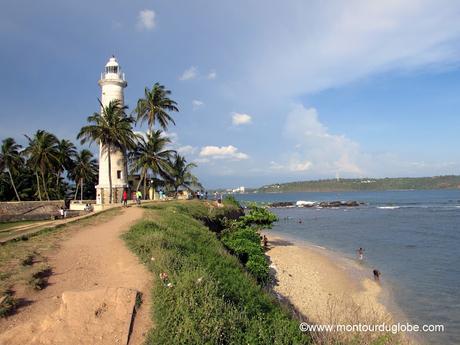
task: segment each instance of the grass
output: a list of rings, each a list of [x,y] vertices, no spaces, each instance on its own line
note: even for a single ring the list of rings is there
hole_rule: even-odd
[[[6,231],[12,228],[20,226],[27,225],[35,223],[39,224],[42,221],[16,221],[12,222],[0,222],[0,231]]]
[[[11,291],[7,291],[1,296],[0,297],[0,318],[5,317],[11,314],[15,309],[17,301],[13,298]]]
[[[29,235],[25,235],[19,239],[0,245],[0,298],[17,285],[23,285],[37,288],[46,286],[46,277],[45,270],[47,252],[58,247],[59,242],[68,236],[71,231],[86,226],[90,226],[109,219],[121,211],[118,209],[111,209],[104,212],[98,213],[91,217],[79,220],[52,228],[46,228],[38,232]]]
[[[138,255],[155,277],[165,273],[154,286],[152,293],[155,328],[149,333],[147,344],[310,344],[309,336],[299,331],[299,322],[291,317],[292,313],[260,286],[252,276],[248,274],[237,258],[229,254],[213,232],[203,225],[203,219],[213,222],[215,218],[224,218],[227,213],[231,216],[236,207],[230,205],[219,209],[210,207],[208,203],[195,201],[184,203],[176,202],[159,204],[148,207],[147,218],[131,228],[123,237],[130,248]]]

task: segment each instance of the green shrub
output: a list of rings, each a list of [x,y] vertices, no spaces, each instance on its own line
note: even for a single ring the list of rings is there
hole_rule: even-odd
[[[241,208],[241,206],[239,202],[237,200],[233,195],[226,195],[224,198],[223,203],[224,201],[224,205],[229,206],[238,207],[236,208]]]
[[[259,283],[266,284],[269,280],[269,267],[261,243],[261,238],[258,232],[259,229],[271,227],[272,223],[277,220],[277,216],[264,208],[259,207],[255,205],[251,205],[247,214],[234,221],[226,222],[227,230],[223,232],[221,239],[223,243],[231,253],[236,255],[249,272],[256,278]]]
[[[264,252],[260,244],[260,236],[254,228],[243,228],[241,229],[237,229],[227,233],[222,238],[222,242],[229,250],[233,254],[237,256],[247,269],[257,280],[259,282],[263,284],[267,283],[269,278],[269,270],[267,261],[265,257]]]
[[[248,207],[248,212],[242,217],[237,221],[243,226],[257,226],[263,228],[270,228],[272,224],[278,220],[277,216],[265,208],[253,204]]]
[[[267,283],[269,279],[269,267],[266,260],[265,256],[261,255],[251,255],[248,260],[246,264],[246,267],[251,274],[260,282],[263,284]]]

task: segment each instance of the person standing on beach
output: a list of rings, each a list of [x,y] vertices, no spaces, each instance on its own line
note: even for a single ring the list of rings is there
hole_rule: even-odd
[[[263,235],[263,244],[265,251],[268,247],[268,240],[266,236],[267,235]]]
[[[377,280],[377,282],[380,281],[380,276],[381,274],[379,270],[375,269],[373,271],[374,278],[376,282]]]
[[[364,256],[364,250],[361,246],[357,251],[358,255],[358,259],[361,261],[363,260]]]

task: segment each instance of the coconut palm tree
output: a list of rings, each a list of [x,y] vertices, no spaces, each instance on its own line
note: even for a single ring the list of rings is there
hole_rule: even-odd
[[[77,151],[75,146],[70,140],[63,139],[58,142],[57,146],[58,158],[58,162],[59,166],[57,167],[56,176],[56,191],[59,196],[61,192],[60,189],[60,181],[61,173],[65,171],[70,172],[73,167],[74,159],[77,155]]]
[[[76,199],[79,187],[81,188],[81,192],[80,197],[83,201],[83,196],[84,182],[94,180],[97,174],[97,160],[93,158],[93,154],[88,149],[84,149],[75,155],[74,165],[71,171],[70,170],[70,175],[75,182],[76,182],[76,186],[74,200]]]
[[[150,133],[147,133],[146,138],[140,137],[138,145],[132,152],[130,156],[131,166],[131,173],[140,172],[141,177],[136,188],[137,191],[144,180],[144,199],[146,195],[147,175],[149,171],[155,176],[167,176],[167,171],[171,169],[170,160],[175,151],[173,150],[167,149],[167,145],[172,141],[170,139],[164,136],[164,132],[161,130],[156,130]]]
[[[116,150],[120,150],[126,158],[126,150],[136,148],[137,138],[133,131],[132,126],[134,119],[130,116],[126,115],[127,106],[122,106],[121,101],[117,100],[112,100],[107,106],[103,106],[99,100],[102,109],[101,113],[95,113],[86,119],[91,124],[81,128],[77,138],[80,139],[82,144],[86,142],[96,142],[100,144],[107,154],[108,158],[109,196],[110,203],[113,203],[112,181],[111,172],[111,157],[110,153]]]
[[[7,138],[2,141],[0,156],[0,171],[6,171],[9,177],[10,183],[14,190],[17,200],[21,201],[20,197],[13,179],[12,173],[17,173],[19,169],[23,163],[23,159],[20,154],[20,151],[22,147],[21,145],[17,144],[13,138]]]
[[[187,163],[185,158],[177,153],[173,159],[170,163],[171,167],[169,174],[169,182],[174,189],[176,199],[177,197],[179,188],[184,187],[191,190],[194,185],[201,186],[198,180],[199,179],[190,172],[192,168],[196,167],[196,164],[192,163]]]
[[[57,170],[59,165],[58,140],[55,135],[44,130],[37,130],[33,137],[25,136],[29,141],[28,146],[24,151],[28,158],[28,163],[34,171],[36,176],[39,199],[42,200],[40,188],[40,183],[38,173],[40,173],[44,190],[44,193],[47,199],[50,200],[45,175]]]
[[[162,84],[155,83],[150,91],[146,86],[144,98],[139,99],[135,111],[137,115],[137,121],[143,121],[147,120],[149,132],[150,134],[157,121],[162,129],[166,130],[170,122],[175,125],[174,119],[167,112],[178,112],[179,110],[175,101],[169,98],[171,91],[166,89]]]

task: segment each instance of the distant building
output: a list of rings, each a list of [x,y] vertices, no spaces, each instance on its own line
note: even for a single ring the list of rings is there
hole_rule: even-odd
[[[245,193],[245,187],[243,186],[241,186],[235,189],[231,190],[232,193]]]

